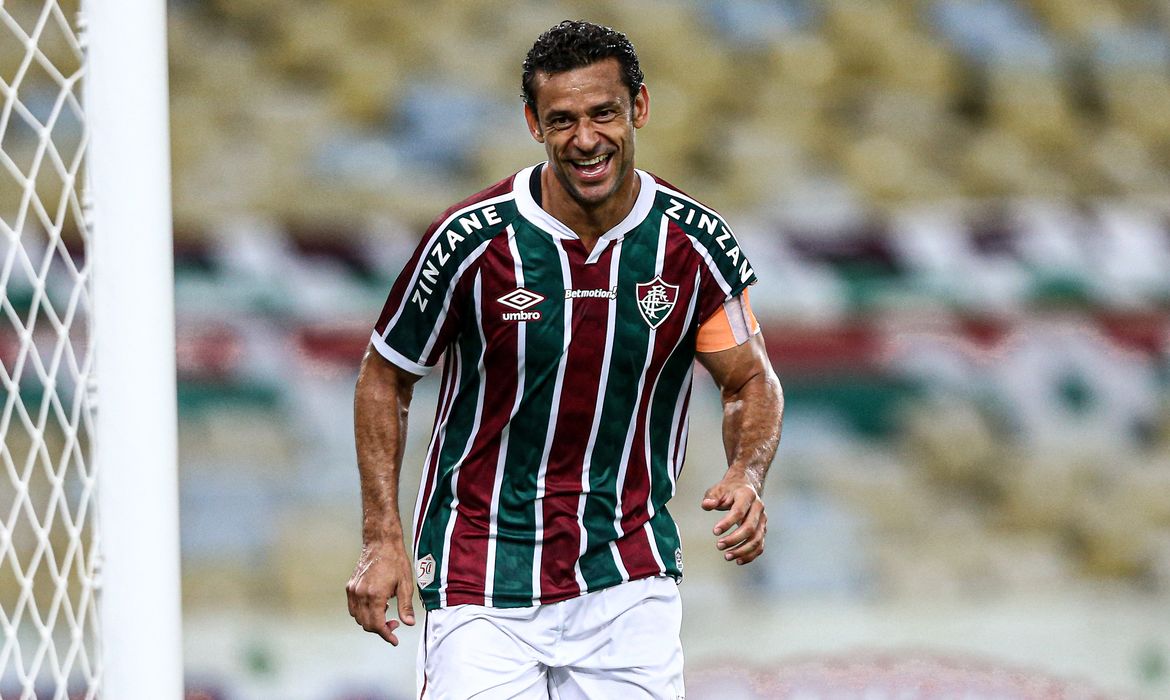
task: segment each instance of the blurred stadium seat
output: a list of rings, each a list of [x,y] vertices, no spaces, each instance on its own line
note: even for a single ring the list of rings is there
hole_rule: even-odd
[[[171,0],[170,39],[183,481],[184,583],[188,615],[257,608],[322,619],[344,618],[341,589],[357,546],[356,495],[348,402],[357,363],[385,292],[429,218],[451,203],[543,156],[520,120],[519,65],[535,34],[567,16],[610,22],[629,34],[644,57],[654,116],[639,138],[639,163],[727,213],[764,276],[752,297],[789,398],[786,433],[772,492],[786,524],[764,566],[733,572],[702,555],[709,525],[693,513],[682,519],[692,592],[746,585],[779,605],[815,596],[852,601],[964,601],[1112,588],[1164,601],[1170,587],[1170,212],[1170,6],[1157,0],[805,0],[516,2],[501,4],[391,0]],[[721,451],[693,444],[679,512],[692,510]],[[1095,676],[1129,691],[1170,692],[1167,676],[1117,665]],[[233,697],[229,672],[209,661],[210,689],[190,697]],[[411,459],[417,461],[432,397],[420,390]],[[693,697],[727,696],[710,674],[697,677]],[[773,678],[814,678],[791,664]],[[409,696],[410,680],[399,677],[389,697]],[[696,403],[695,426],[717,420]],[[758,678],[741,697],[766,697]]]

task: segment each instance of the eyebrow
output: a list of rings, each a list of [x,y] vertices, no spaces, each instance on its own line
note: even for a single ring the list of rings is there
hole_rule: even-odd
[[[590,106],[586,111],[587,115],[606,109],[621,109],[623,105],[621,99],[613,99]],[[572,111],[563,109],[551,109],[542,117],[547,120],[563,116],[571,116]]]

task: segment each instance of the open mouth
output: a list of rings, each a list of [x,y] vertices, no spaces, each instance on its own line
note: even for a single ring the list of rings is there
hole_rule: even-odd
[[[575,159],[569,160],[573,168],[580,177],[587,180],[596,179],[604,175],[607,170],[612,154],[602,154],[600,155],[586,159]]]

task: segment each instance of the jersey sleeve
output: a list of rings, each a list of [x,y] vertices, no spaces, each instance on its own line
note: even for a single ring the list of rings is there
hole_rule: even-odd
[[[435,223],[424,236],[415,252],[394,283],[371,335],[371,343],[377,352],[399,368],[420,376],[428,374],[458,332],[462,310],[466,303],[474,256],[459,258],[446,245],[442,232]]]
[[[730,229],[720,219],[718,228],[711,234],[704,230],[689,234],[693,246],[701,259],[699,267],[700,276],[697,318],[700,324],[710,319],[729,301],[738,297],[758,281],[753,267]]]

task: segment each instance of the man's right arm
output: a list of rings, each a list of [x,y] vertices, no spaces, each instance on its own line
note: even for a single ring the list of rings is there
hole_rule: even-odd
[[[362,501],[362,550],[353,574],[346,587],[350,615],[367,631],[377,634],[396,647],[398,639],[394,632],[400,621],[386,619],[389,599],[397,596],[398,616],[402,623],[413,625],[414,568],[406,547],[398,505],[399,479],[406,436],[408,411],[414,383],[420,378],[393,365],[371,347],[363,358],[355,392],[355,435]]]

